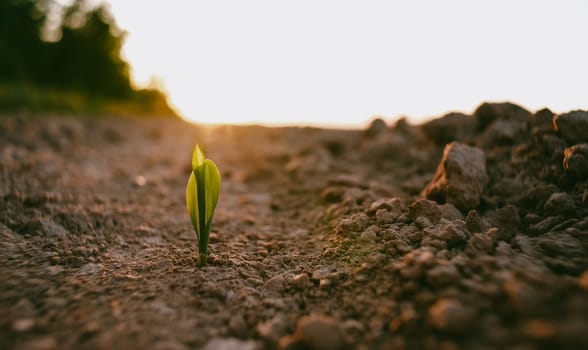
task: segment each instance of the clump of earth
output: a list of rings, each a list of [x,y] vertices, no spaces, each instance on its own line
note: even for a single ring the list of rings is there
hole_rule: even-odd
[[[310,128],[269,128],[254,126],[197,126],[171,119],[62,118],[24,115],[0,116],[0,348],[5,349],[401,349],[588,349],[588,110],[556,114],[547,109],[531,112],[511,103],[484,103],[471,114],[451,113],[418,126],[401,119],[390,125],[377,118],[367,130],[333,130]],[[197,142],[221,170],[222,189],[211,232],[209,266],[197,268],[197,241],[185,208],[185,188],[190,170],[191,149]]]

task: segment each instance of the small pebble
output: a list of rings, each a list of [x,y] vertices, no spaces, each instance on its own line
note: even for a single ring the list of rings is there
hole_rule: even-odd
[[[290,284],[293,288],[301,290],[303,290],[313,285],[310,281],[308,274],[304,273],[300,274],[296,275],[290,280]]]
[[[319,280],[319,289],[326,289],[330,288],[333,284],[333,283],[332,279],[326,278]]]
[[[366,242],[374,242],[377,240],[377,236],[376,233],[373,228],[372,229],[371,227],[362,232],[362,233],[359,238],[360,238],[361,241]]]
[[[585,270],[579,278],[578,282],[580,286],[581,287],[587,291],[588,291],[588,269],[586,272]]]
[[[463,242],[467,239],[467,235],[464,230],[465,224],[463,225],[454,223],[450,223],[443,227],[439,228],[433,232],[433,237],[434,237],[445,242],[449,245],[457,244]]]
[[[280,340],[280,348],[285,349],[302,348],[312,350],[337,350],[346,348],[345,335],[339,323],[332,318],[319,315],[311,315],[300,318],[297,323],[297,327],[294,335],[285,337]]]
[[[264,291],[269,292],[274,292],[278,293],[283,291],[284,289],[284,277],[280,275],[273,277],[266,281],[263,286]]]
[[[437,301],[429,310],[429,323],[435,328],[441,331],[453,332],[457,333],[466,331],[470,327],[475,316],[475,312],[462,304],[462,302],[456,299],[449,298],[445,298]]]
[[[470,210],[467,215],[465,222],[466,222],[466,227],[470,232],[475,233],[483,232],[485,227],[485,225],[476,210]]]
[[[378,209],[376,212],[375,216],[376,218],[376,222],[381,225],[384,224],[389,224],[394,223],[395,220],[400,216],[400,212],[395,211],[391,211],[387,209]]]
[[[408,209],[408,217],[413,220],[415,220],[419,217],[424,217],[428,219],[433,223],[438,223],[441,218],[441,210],[439,206],[436,202],[429,200],[424,199],[420,199],[411,204]]]
[[[396,198],[382,198],[372,203],[370,206],[369,212],[375,213],[379,210],[384,209],[392,211],[401,211],[402,205],[400,199]]]
[[[31,329],[35,324],[35,320],[30,318],[21,318],[23,319],[18,319],[13,322],[12,325],[12,329],[17,332],[25,332]]]
[[[369,221],[369,217],[362,213],[357,213],[351,216],[341,219],[336,229],[337,233],[342,234],[353,232],[361,232],[366,226]]]
[[[139,187],[145,186],[147,182],[146,178],[143,176],[141,175],[139,175],[134,178],[134,184]]]
[[[556,131],[565,139],[569,142],[572,143],[588,142],[588,111],[576,110],[566,113],[553,116],[553,124]]]
[[[321,197],[325,202],[330,203],[336,203],[342,201],[343,197],[344,191],[341,187],[326,187],[321,193]]]
[[[573,198],[569,194],[562,192],[558,192],[552,194],[548,199],[545,204],[543,209],[545,216],[553,216],[563,214],[569,214],[574,212],[575,208],[575,204]]]
[[[285,330],[287,325],[285,316],[282,314],[278,314],[271,319],[267,321],[259,323],[256,327],[257,333],[264,339],[272,343],[277,343],[279,339],[283,334]]]
[[[555,325],[550,322],[542,320],[530,320],[525,326],[525,332],[531,337],[541,339],[549,338],[555,335],[556,331]]]
[[[588,178],[588,143],[583,144],[579,144],[569,147],[564,150],[563,166],[565,170],[570,176],[580,180]]]
[[[428,218],[423,216],[419,216],[414,220],[415,224],[420,230],[433,226],[433,224]]]
[[[450,203],[446,203],[440,206],[441,213],[441,217],[450,221],[457,220],[462,220],[464,219],[463,215],[455,206]]]
[[[258,341],[248,340],[246,341],[235,338],[215,338],[208,341],[202,349],[205,350],[258,350],[263,348],[262,344]]]
[[[427,272],[427,281],[432,285],[436,287],[441,287],[449,285],[454,283],[458,281],[460,276],[458,270],[452,265],[441,265],[435,267]]]

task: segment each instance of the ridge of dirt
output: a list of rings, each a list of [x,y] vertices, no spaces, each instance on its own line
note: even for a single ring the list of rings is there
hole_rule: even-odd
[[[0,311],[0,347],[8,349],[270,349],[345,348],[380,349],[574,349],[588,346],[588,196],[586,140],[581,131],[588,115],[581,111],[557,116],[547,110],[531,113],[513,104],[483,104],[471,115],[452,113],[422,125],[411,125],[402,120],[391,126],[378,119],[365,131],[251,127],[197,127],[177,120],[63,119],[21,116],[0,118]],[[223,186],[211,233],[209,267],[196,268],[197,244],[185,210],[184,190],[190,169],[190,150],[197,141],[220,168]]]

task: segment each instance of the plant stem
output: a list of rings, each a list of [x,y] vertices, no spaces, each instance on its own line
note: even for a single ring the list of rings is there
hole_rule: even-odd
[[[207,265],[207,254],[204,254],[200,253],[198,257],[198,261],[197,263],[198,267],[202,267]]]

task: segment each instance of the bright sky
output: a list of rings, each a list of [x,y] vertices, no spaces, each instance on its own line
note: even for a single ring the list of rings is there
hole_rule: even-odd
[[[512,101],[532,110],[548,107],[557,112],[580,108],[588,110],[588,1],[576,0],[543,1],[539,0],[370,1],[316,0],[279,1],[275,0],[154,1],[109,0],[109,4],[119,26],[130,32],[123,51],[133,67],[133,78],[140,84],[146,84],[152,75],[162,80],[173,104],[187,120],[210,123],[245,123],[362,126],[376,114],[390,121],[403,114],[415,121],[441,115],[450,110],[470,112],[483,101]]]

